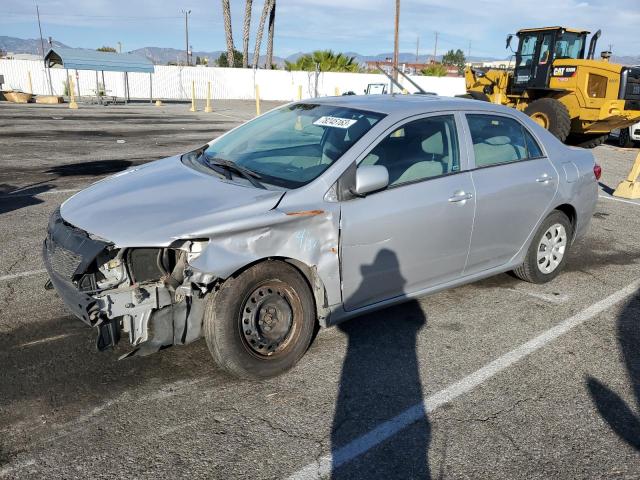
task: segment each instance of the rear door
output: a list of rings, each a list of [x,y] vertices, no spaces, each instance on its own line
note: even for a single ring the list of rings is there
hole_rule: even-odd
[[[517,254],[549,207],[555,195],[558,184],[558,173],[532,134],[514,117],[498,114],[470,113],[466,115],[474,160],[472,175],[476,193],[476,212],[468,262],[464,274],[471,274],[503,265]]]

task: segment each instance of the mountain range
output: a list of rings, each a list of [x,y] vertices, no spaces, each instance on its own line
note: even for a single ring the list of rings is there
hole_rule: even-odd
[[[137,49],[130,52],[144,56],[150,59],[156,64],[174,63],[178,61],[184,62],[185,51],[179,49],[149,46]],[[41,50],[40,39],[23,39],[15,37],[0,36],[0,51],[15,53],[22,53],[39,54]],[[345,52],[346,55],[354,57],[356,62],[363,64],[368,61],[382,61],[393,56],[393,53],[382,53],[375,55],[362,55],[356,52]],[[640,55],[630,56],[615,56],[611,58],[611,62],[627,65],[640,65]],[[226,51],[216,50],[214,51],[194,51],[191,56],[195,62],[196,57],[208,58],[210,62],[215,60]],[[293,62],[307,52],[298,52],[286,57],[274,56],[273,62],[280,67],[284,66],[285,61]],[[400,52],[399,57],[399,63],[413,63],[417,60],[415,53]],[[499,60],[501,58],[471,56],[466,59],[473,62]],[[425,63],[432,59],[433,55],[419,55],[417,63]],[[63,48],[74,48],[54,40],[52,45]],[[260,64],[264,64],[265,58],[262,54],[260,58]],[[49,45],[45,40],[45,51]],[[250,58],[253,58],[253,53],[250,53]]]

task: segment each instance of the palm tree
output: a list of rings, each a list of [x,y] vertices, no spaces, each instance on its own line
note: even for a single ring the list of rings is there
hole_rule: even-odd
[[[224,24],[226,38],[227,50],[227,59],[228,65],[233,66],[234,64],[234,48],[232,31],[231,18],[230,4],[229,0],[222,0],[222,5]]]
[[[252,8],[252,0],[246,0],[245,7],[245,13],[243,29],[243,68],[248,68],[248,60],[249,52],[248,50],[249,46],[250,28]]]
[[[285,68],[290,71],[294,70],[305,71],[316,71],[316,66],[320,72],[358,72],[361,70],[359,64],[355,61],[355,57],[351,57],[342,53],[335,53],[330,50],[322,50],[303,55],[294,62],[285,61]]]
[[[264,26],[266,19],[270,12],[273,0],[265,0],[256,35],[256,44],[254,53],[253,64],[253,68],[257,68],[259,59],[260,52],[260,48],[263,34]]]
[[[276,4],[276,0],[271,0],[272,3],[271,6],[269,18],[268,37],[267,49],[266,58],[266,68],[271,70],[273,62],[273,51],[274,29],[275,24]]]

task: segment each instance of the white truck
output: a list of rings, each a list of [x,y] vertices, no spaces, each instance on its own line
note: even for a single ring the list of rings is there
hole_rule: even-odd
[[[611,131],[610,136],[611,138],[616,139],[619,146],[624,148],[628,148],[636,146],[640,147],[640,121],[626,128],[622,129],[615,129]]]

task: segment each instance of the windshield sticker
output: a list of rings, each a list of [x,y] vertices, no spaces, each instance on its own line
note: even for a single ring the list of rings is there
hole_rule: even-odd
[[[312,124],[319,126],[339,128],[343,129],[347,129],[356,123],[359,120],[350,119],[328,116],[322,116]]]

